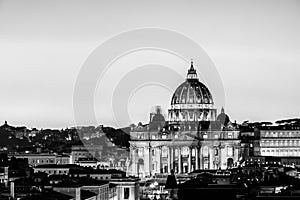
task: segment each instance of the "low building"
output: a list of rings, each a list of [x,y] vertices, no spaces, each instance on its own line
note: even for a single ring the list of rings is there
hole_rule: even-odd
[[[49,175],[69,175],[70,169],[75,169],[79,167],[80,166],[70,164],[64,165],[49,164],[47,165],[40,165],[33,168],[34,169],[34,173],[43,172],[48,174]]]
[[[69,155],[65,155],[65,154],[63,155],[56,155],[55,162],[56,164],[60,164],[64,165],[67,164],[71,164],[71,157]]]
[[[126,177],[126,173],[125,172],[113,169],[106,170],[102,169],[94,169],[88,168],[86,169],[78,168],[76,169],[71,169],[69,173],[71,177],[89,177],[93,179],[100,180],[109,180],[117,178],[122,178]]]
[[[8,166],[1,166],[0,169],[0,184],[6,186],[8,185]]]
[[[241,139],[240,147],[241,145],[240,149],[241,157],[245,160],[249,158],[250,157],[260,156],[260,132],[258,128],[249,128],[247,125],[246,127],[241,125],[240,128],[240,141]]]
[[[109,183],[109,191],[110,189],[109,196],[109,200],[116,200],[117,198],[117,185],[112,183]]]
[[[139,179],[135,178],[122,178],[118,179],[113,179],[109,182],[116,185],[117,199],[115,200],[139,200]]]
[[[97,169],[98,166],[100,166],[100,162],[97,159],[93,158],[78,158],[77,162],[76,160],[74,164],[76,164],[82,167],[87,167]]]
[[[76,177],[64,175],[52,175],[48,178],[50,185],[50,187],[55,187],[60,186],[58,187],[67,186],[79,186],[81,187],[81,191],[89,191],[95,193],[97,196],[97,200],[101,199],[105,199],[116,200],[117,198],[116,184],[109,183],[109,181],[105,180],[96,180],[89,177]]]
[[[60,192],[67,195],[73,196],[75,200],[79,199],[98,200],[108,200],[111,195],[114,191],[115,190],[112,190],[108,181],[100,181],[85,177],[83,178],[77,178],[59,175],[53,175],[49,177],[50,181],[50,187],[52,187],[54,191]]]
[[[34,167],[39,165],[58,164],[58,165],[63,164],[61,165],[67,164],[71,164],[71,160],[69,155],[62,155],[43,153],[32,153],[28,154],[24,153],[26,154],[10,154],[9,157],[14,157],[18,159],[27,159],[29,165]]]
[[[79,160],[81,158],[91,158],[101,156],[101,153],[103,149],[103,146],[93,145],[73,145],[71,149],[71,164],[73,164]],[[99,154],[98,155],[98,156],[95,155]]]

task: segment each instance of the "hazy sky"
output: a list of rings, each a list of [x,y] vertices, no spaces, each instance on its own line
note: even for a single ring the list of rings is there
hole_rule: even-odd
[[[277,119],[292,117],[300,117],[300,79],[300,1],[275,1],[161,1],[57,1],[53,0],[43,1],[27,1],[0,0],[0,64],[1,68],[0,79],[0,122],[5,120],[14,125],[25,125],[29,127],[52,127],[62,128],[74,125],[73,112],[73,91],[77,76],[83,63],[88,57],[91,52],[103,42],[112,36],[128,30],[145,27],[156,27],[177,31],[191,38],[203,47],[216,66],[222,79],[225,90],[226,100],[226,110],[232,120],[273,121]],[[134,122],[142,121],[147,122],[152,105],[161,104],[166,112],[170,102],[172,90],[155,85],[151,85],[134,91],[130,99],[124,103],[128,106],[129,114]],[[144,52],[144,54],[133,53],[115,63],[114,70],[120,65],[136,66],[141,64],[133,61],[142,59],[145,53],[149,53],[157,62],[169,64],[177,61],[177,65],[183,66],[177,72],[183,72],[182,80],[178,80],[178,86],[184,79],[187,66],[182,62],[173,56],[151,52]],[[103,124],[114,125],[109,113],[96,110],[112,105],[98,105],[102,98],[101,91],[95,92],[95,107],[98,121]],[[116,74],[111,75],[115,85],[120,77]]]

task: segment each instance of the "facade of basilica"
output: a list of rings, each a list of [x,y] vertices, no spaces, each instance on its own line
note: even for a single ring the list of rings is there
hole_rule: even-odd
[[[239,133],[234,123],[231,123],[223,108],[218,116],[217,110],[214,106],[213,97],[207,86],[200,82],[198,78],[192,62],[188,71],[186,79],[175,91],[172,97],[167,119],[163,116],[159,107],[157,107],[156,112],[150,114],[150,120],[149,124],[144,125],[140,123],[137,127],[132,127],[130,134],[131,139],[130,144],[130,164],[128,170],[129,175],[141,177],[149,177],[158,174],[168,174],[173,170],[179,174],[188,173],[200,169],[226,169],[234,167],[238,165],[241,155]]]

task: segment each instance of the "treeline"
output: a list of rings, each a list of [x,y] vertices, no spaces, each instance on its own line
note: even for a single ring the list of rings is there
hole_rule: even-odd
[[[111,127],[105,127],[101,126],[95,127],[91,126],[76,128],[68,128],[59,130],[57,129],[44,129],[38,130],[34,128],[32,129],[28,129],[25,127],[16,127],[10,126],[6,123],[2,126],[0,126],[0,146],[2,149],[6,149],[10,151],[23,152],[27,151],[31,152],[40,151],[45,152],[49,152],[66,153],[70,151],[72,145],[80,145],[84,144],[93,145],[100,145],[107,146],[109,142],[113,143],[117,147],[128,149],[129,147],[129,142],[130,138],[129,133],[129,129],[115,129]]]

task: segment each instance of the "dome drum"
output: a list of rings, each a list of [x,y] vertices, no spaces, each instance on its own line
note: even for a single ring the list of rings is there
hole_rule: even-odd
[[[184,110],[170,109],[169,112],[169,121],[210,121],[215,119],[215,115],[216,111],[215,109],[208,109],[202,110],[204,109],[192,110]]]

